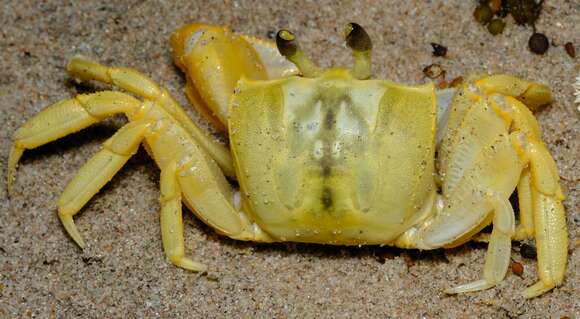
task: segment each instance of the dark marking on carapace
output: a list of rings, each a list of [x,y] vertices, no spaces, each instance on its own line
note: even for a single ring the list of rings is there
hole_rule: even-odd
[[[322,175],[325,179],[326,178],[330,176],[332,171],[332,160],[326,155],[321,159],[320,164],[322,167]]]
[[[322,176],[325,177],[329,177],[331,174],[331,166],[329,165],[325,165],[323,162],[322,169]]]
[[[324,210],[328,211],[333,206],[332,191],[329,187],[325,186],[322,188],[321,200]]]
[[[336,123],[334,111],[333,112],[332,108],[329,108],[325,116],[324,123],[324,128],[327,129],[332,129]]]

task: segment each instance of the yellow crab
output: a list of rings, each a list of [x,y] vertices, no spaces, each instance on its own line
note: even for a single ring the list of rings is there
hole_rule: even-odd
[[[306,57],[290,31],[279,31],[276,43],[236,34],[223,27],[195,24],[178,29],[170,38],[175,62],[187,75],[186,94],[196,108],[218,127],[229,132],[229,148],[219,143],[192,122],[168,92],[134,69],[103,66],[77,57],[66,66],[70,75],[81,80],[93,80],[112,84],[142,99],[121,92],[109,91],[80,95],[45,108],[16,131],[8,165],[7,189],[12,190],[17,164],[25,149],[31,149],[77,131],[117,113],[123,113],[130,119],[80,170],[65,189],[58,202],[58,215],[68,233],[81,248],[85,245],[73,222],[73,217],[143,144],[161,170],[161,226],[164,251],[172,263],[188,270],[203,271],[205,266],[185,256],[181,204],[182,200],[195,215],[218,232],[235,239],[263,242],[287,241],[345,245],[385,244],[405,248],[431,249],[453,247],[476,238],[484,227],[493,224],[482,279],[447,290],[449,294],[489,289],[504,278],[510,261],[511,240],[536,239],[540,281],[523,291],[526,297],[538,296],[562,283],[567,259],[567,233],[557,167],[541,139],[539,126],[529,109],[551,102],[551,93],[547,86],[506,75],[474,76],[457,89],[437,91],[431,83],[414,87],[371,78],[371,41],[363,28],[352,22],[345,27],[344,37],[354,56],[354,68],[319,69]],[[518,226],[508,198],[517,187],[520,209]],[[227,178],[239,181],[240,191],[233,190]]]

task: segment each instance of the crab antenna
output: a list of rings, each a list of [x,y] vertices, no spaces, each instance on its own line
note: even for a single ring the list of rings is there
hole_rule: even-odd
[[[372,43],[366,31],[358,23],[348,23],[344,28],[343,34],[347,45],[352,51],[354,60],[354,64],[352,72],[354,77],[361,80],[371,78],[371,57]]]
[[[276,44],[278,49],[280,53],[297,66],[303,76],[308,77],[314,77],[318,75],[319,71],[318,67],[309,59],[301,49],[298,44],[295,38],[294,34],[287,30],[281,30],[277,33],[276,40]]]

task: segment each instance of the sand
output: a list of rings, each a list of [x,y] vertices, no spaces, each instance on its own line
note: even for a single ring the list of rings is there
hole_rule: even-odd
[[[118,1],[105,4],[101,1],[2,1],[0,13],[0,125],[0,176],[4,181],[11,136],[22,123],[45,106],[78,93],[103,88],[97,84],[77,85],[64,73],[67,60],[78,54],[109,64],[138,68],[167,88],[189,110],[183,91],[184,77],[171,62],[167,38],[176,27],[195,21],[229,25],[236,31],[265,38],[280,28],[290,28],[299,36],[304,48],[322,67],[352,63],[339,35],[343,24],[354,20],[365,26],[374,42],[374,72],[377,77],[408,83],[426,82],[421,69],[435,62],[442,65],[450,79],[476,71],[503,72],[541,81],[553,87],[555,102],[536,114],[546,143],[557,162],[562,179],[571,245],[565,285],[533,300],[524,300],[519,292],[536,281],[536,260],[522,257],[515,246],[512,258],[525,266],[522,278],[511,273],[495,288],[483,292],[449,297],[441,289],[480,278],[486,245],[470,244],[451,250],[421,253],[380,247],[332,247],[302,244],[259,244],[239,242],[220,236],[188,213],[184,214],[187,252],[211,267],[206,276],[188,272],[171,265],[162,252],[159,225],[159,168],[141,149],[102,191],[92,199],[75,220],[88,245],[83,252],[68,238],[56,215],[56,200],[76,171],[125,121],[121,116],[26,153],[19,168],[13,196],[8,199],[4,186],[0,187],[0,318],[112,318],[177,317],[200,318],[262,318],[391,317],[434,318],[463,317],[512,318],[579,317],[580,252],[574,247],[580,238],[579,186],[580,112],[574,104],[572,82],[578,71],[578,61],[565,54],[563,44],[571,40],[580,52],[580,4],[576,1],[548,1],[536,26],[555,44],[541,57],[526,50],[531,28],[518,26],[510,18],[503,34],[493,37],[471,17],[476,1],[349,1],[337,6],[334,1],[287,2],[215,1]],[[444,44],[449,50],[446,58],[432,57],[429,42]],[[207,123],[191,111],[194,119],[206,128]]]

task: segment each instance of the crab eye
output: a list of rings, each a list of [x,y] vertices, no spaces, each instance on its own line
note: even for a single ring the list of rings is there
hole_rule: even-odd
[[[299,46],[294,34],[287,30],[281,30],[277,33],[276,40],[276,44],[279,51],[281,55],[282,55],[297,66],[303,76],[308,77],[314,77],[319,74],[319,70],[317,66],[306,56]]]
[[[371,75],[371,58],[372,42],[366,31],[358,23],[348,23],[344,28],[343,34],[347,45],[352,51],[354,59],[354,66],[352,72],[353,76],[358,79],[368,79]]]
[[[287,58],[289,58],[295,55],[298,49],[298,46],[295,40],[294,34],[287,30],[281,30],[277,33],[276,40],[276,44],[278,49],[281,54]]]
[[[357,51],[368,51],[372,49],[372,43],[370,38],[366,31],[359,24],[355,23],[348,23],[344,29],[344,36],[347,44],[350,49]]]

